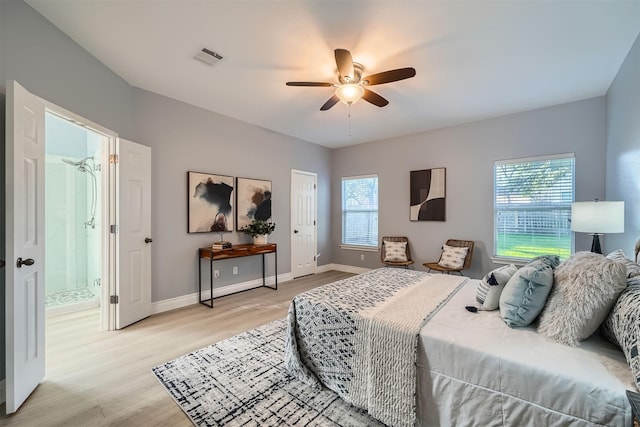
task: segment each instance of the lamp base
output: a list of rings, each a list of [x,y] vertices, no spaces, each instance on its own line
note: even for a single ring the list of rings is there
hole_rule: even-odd
[[[593,239],[591,248],[591,252],[602,254],[602,251],[599,238],[599,234],[593,234]]]

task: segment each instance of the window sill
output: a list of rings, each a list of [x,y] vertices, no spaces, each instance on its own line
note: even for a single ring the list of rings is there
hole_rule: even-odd
[[[351,250],[368,251],[372,252],[376,252],[380,249],[376,246],[367,246],[349,245],[341,244],[340,247],[342,249]]]
[[[517,266],[523,266],[529,263],[531,261],[530,260],[519,258],[514,258],[502,257],[494,256],[490,258],[493,263],[496,264],[502,264],[506,265],[513,264]]]

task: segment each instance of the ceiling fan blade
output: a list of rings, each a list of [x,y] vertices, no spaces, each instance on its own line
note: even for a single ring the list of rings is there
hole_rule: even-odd
[[[368,76],[362,79],[368,81],[368,85],[377,85],[401,80],[413,77],[417,74],[416,73],[415,68],[410,67],[404,68],[391,70],[375,74]]]
[[[354,74],[354,70],[352,56],[349,50],[343,49],[335,49],[334,53],[335,53],[336,64],[341,77],[348,77],[353,80]]]
[[[384,98],[371,90],[365,89],[364,96],[363,94],[362,99],[379,107],[384,107],[390,102]]]
[[[288,86],[298,86],[319,87],[329,87],[333,85],[331,83],[319,82],[286,82],[287,87]]]
[[[321,111],[325,111],[330,109],[331,108],[338,102],[339,102],[339,98],[334,94],[329,100],[325,102],[325,103],[320,109]]]

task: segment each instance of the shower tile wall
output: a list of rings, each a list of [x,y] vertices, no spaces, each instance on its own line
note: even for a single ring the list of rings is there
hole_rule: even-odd
[[[63,162],[62,158],[73,161],[80,161],[92,156],[96,160],[95,164],[100,164],[102,137],[96,133],[73,124],[56,116],[47,114],[46,118],[45,195],[45,307],[51,307],[99,299],[102,262],[102,233],[101,172],[95,171],[97,179],[96,192],[97,202],[95,227],[87,226],[87,222],[91,217],[91,203],[94,189],[91,174],[81,170],[76,166]]]
[[[45,258],[46,294],[87,287],[87,260],[86,256],[87,236],[84,223],[86,219],[87,187],[87,177],[71,166],[62,162],[61,156],[47,155],[45,159],[46,165],[45,202],[46,209],[45,228]]]

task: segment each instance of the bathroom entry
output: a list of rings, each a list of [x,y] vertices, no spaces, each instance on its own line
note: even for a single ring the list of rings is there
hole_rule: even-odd
[[[108,143],[101,143],[94,157],[87,146],[86,155],[67,152],[56,154],[67,169],[62,172],[96,176],[97,198],[94,219],[91,205],[93,178],[76,185],[85,187],[89,203],[74,214],[82,227],[100,229],[101,242],[100,325],[105,330],[121,329],[151,314],[151,148],[121,139],[113,132],[32,94],[17,82],[9,80],[6,85],[6,241],[5,290],[6,358],[5,405],[7,415],[15,412],[42,380],[45,374],[45,301],[47,253],[45,196],[51,185],[45,183],[46,136],[45,125],[48,113],[101,135]],[[83,242],[75,244],[75,252],[65,254],[61,262],[70,263],[90,248],[88,235],[86,250]],[[73,237],[67,241],[78,240],[78,231],[68,231]],[[87,259],[87,277],[91,277],[89,263]],[[69,204],[65,210],[74,210]]]
[[[102,295],[104,248],[103,236],[104,218],[108,215],[103,212],[103,197],[105,193],[103,166],[109,147],[109,137],[49,112],[45,112],[45,307],[47,316],[66,313],[100,306]]]

